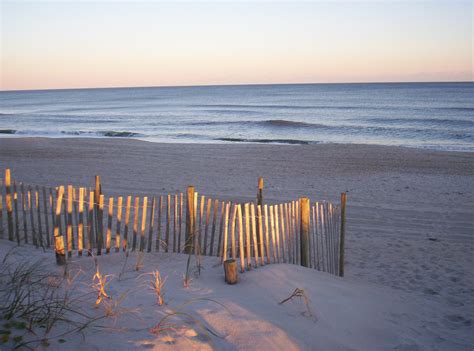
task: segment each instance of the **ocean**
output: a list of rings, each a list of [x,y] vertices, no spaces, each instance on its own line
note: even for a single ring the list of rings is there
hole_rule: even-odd
[[[0,137],[76,137],[133,138],[154,142],[191,143],[273,143],[284,144],[355,143],[401,146],[454,151],[474,151],[474,83],[363,83],[357,84],[303,84],[122,88],[27,91],[0,91]]]

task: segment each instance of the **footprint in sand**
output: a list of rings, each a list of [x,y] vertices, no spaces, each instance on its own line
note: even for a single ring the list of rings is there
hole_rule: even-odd
[[[464,317],[460,315],[452,314],[454,315],[446,315],[445,318],[452,324],[459,325],[470,326],[472,325],[472,321],[471,319],[467,319]]]
[[[426,294],[429,295],[438,295],[438,292],[430,288],[426,288],[422,291]]]

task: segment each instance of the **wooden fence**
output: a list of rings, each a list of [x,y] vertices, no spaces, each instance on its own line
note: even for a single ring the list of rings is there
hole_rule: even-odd
[[[241,272],[263,265],[277,263],[287,263],[300,265],[342,276],[344,271],[345,193],[341,194],[341,205],[324,202],[312,202],[307,198],[281,203],[268,204],[263,202],[263,180],[259,179],[259,188],[256,202],[240,203],[209,198],[196,192],[191,185],[186,192],[156,196],[104,196],[98,175],[94,188],[76,188],[71,185],[52,188],[43,186],[18,183],[11,179],[11,171],[7,169],[0,194],[0,238],[45,248],[54,247],[58,264],[64,264],[66,260],[74,255],[100,255],[129,250],[133,251],[187,253],[219,257],[222,262],[229,258],[237,259]]]

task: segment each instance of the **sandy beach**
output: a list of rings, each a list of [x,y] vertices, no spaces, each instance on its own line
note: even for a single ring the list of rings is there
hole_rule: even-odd
[[[1,138],[0,143],[0,170],[11,168],[14,179],[28,183],[52,186],[60,185],[92,186],[95,174],[101,174],[104,194],[162,194],[183,190],[191,183],[202,194],[222,199],[247,200],[255,198],[258,176],[265,177],[264,199],[268,202],[293,199],[306,195],[312,200],[338,201],[341,192],[348,191],[348,205],[346,257],[346,281],[408,294],[431,310],[436,306],[433,316],[420,316],[423,338],[427,333],[433,337],[426,345],[440,344],[451,349],[468,350],[473,345],[474,305],[474,259],[472,254],[474,247],[474,157],[472,153],[446,152],[383,146],[328,144],[313,145],[197,144],[163,144],[121,139],[85,139]],[[402,317],[399,322],[408,322],[409,316]]]

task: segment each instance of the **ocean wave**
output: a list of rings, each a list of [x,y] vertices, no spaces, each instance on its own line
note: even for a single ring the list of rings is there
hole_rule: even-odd
[[[12,129],[0,129],[0,134],[15,134],[16,132],[16,130]]]
[[[105,131],[101,132],[98,132],[103,134],[103,136],[110,137],[135,137],[142,136],[142,134],[134,132],[126,131]]]
[[[460,111],[474,111],[474,107],[440,107],[436,109],[440,109],[443,110]]]
[[[323,124],[298,121],[287,120],[281,119],[273,119],[269,120],[266,120],[259,123],[261,124],[274,127],[286,127],[311,128],[321,128],[330,127],[328,126]]]
[[[287,120],[283,119],[271,119],[267,120],[245,120],[237,121],[239,120],[221,121],[195,121],[184,124],[191,126],[233,126],[231,125],[266,127],[270,127],[299,128],[328,128],[332,127],[327,125],[316,123],[312,123],[300,121]]]
[[[255,143],[276,144],[281,144],[304,145],[315,144],[318,142],[312,141],[293,139],[256,139],[248,138],[250,139],[244,138],[229,138],[223,137],[225,138],[215,138],[214,140],[229,142]]]
[[[264,104],[197,104],[193,105],[188,105],[189,107],[204,108],[232,109],[236,108],[257,109],[265,109],[304,110],[316,110],[321,109],[344,110],[372,109],[374,108],[379,109],[379,107],[358,106],[348,105],[343,106],[325,105],[294,105]]]
[[[474,127],[474,120],[458,119],[448,119],[426,118],[370,118],[365,121],[376,123],[389,124],[398,124],[402,125],[413,124],[437,124],[445,126],[449,126],[449,125],[453,126],[468,127]]]
[[[187,133],[180,133],[182,134],[168,135],[174,138],[183,139],[189,139],[198,140],[205,141],[203,140],[212,141],[219,141],[237,143],[254,143],[277,144],[285,144],[302,145],[315,144],[320,142],[314,141],[303,140],[295,139],[284,139],[258,138],[251,138],[229,137],[215,137],[208,135],[197,134]]]
[[[119,137],[124,138],[139,137],[144,135],[136,132],[126,131],[114,131],[110,130],[102,131],[57,131],[35,130],[22,130],[4,129],[0,129],[0,134],[12,134],[26,136],[35,136],[58,137],[66,136],[103,137]]]

